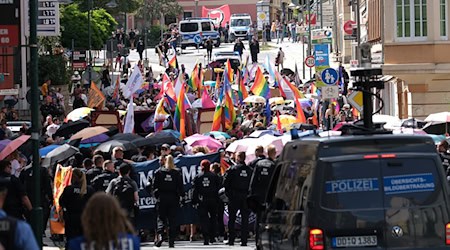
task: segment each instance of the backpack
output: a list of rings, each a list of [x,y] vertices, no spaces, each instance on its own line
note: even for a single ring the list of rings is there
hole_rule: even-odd
[[[0,220],[0,242],[4,248],[5,249],[15,249],[14,245],[15,243],[15,237],[17,226],[18,220],[12,217],[7,216],[1,219]]]
[[[112,193],[119,201],[123,209],[132,209],[134,206],[134,190],[130,179],[127,179],[122,177],[119,181],[115,186]]]

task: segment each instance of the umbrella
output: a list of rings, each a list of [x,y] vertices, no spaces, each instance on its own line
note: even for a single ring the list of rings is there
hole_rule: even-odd
[[[66,120],[69,121],[69,120],[73,121],[77,121],[85,117],[91,113],[94,109],[93,109],[86,107],[80,107],[82,108],[78,108],[72,111],[66,116]]]
[[[108,129],[102,126],[96,126],[94,127],[89,127],[85,128],[73,135],[70,139],[71,140],[80,139],[84,140],[100,135],[105,133],[109,131]]]
[[[219,141],[209,136],[199,134],[195,134],[185,138],[184,141],[191,147],[200,146],[204,146],[211,150],[212,151],[217,151],[218,149],[223,147],[222,143]]]
[[[269,104],[284,104],[285,102],[284,98],[282,97],[273,97],[269,99]]]
[[[2,160],[12,153],[16,150],[23,144],[32,136],[29,135],[23,135],[19,137],[10,142],[0,153],[0,160]]]
[[[46,167],[48,167],[52,166],[56,163],[64,161],[74,155],[78,152],[79,152],[79,149],[68,144],[64,144],[59,147],[47,153],[41,164],[41,166]]]
[[[74,122],[70,121],[61,125],[59,129],[56,131],[54,135],[57,136],[67,138],[72,135],[80,131],[85,128],[89,127],[90,125],[89,121],[85,120],[81,119],[83,120],[78,120]]]
[[[57,148],[62,146],[63,145],[55,144],[51,144],[53,145],[49,145],[45,147],[39,149],[39,153],[41,157],[44,157],[50,152]]]
[[[231,87],[233,90],[238,91],[239,91],[239,85],[235,84],[234,83]],[[247,86],[245,86],[245,89],[248,91],[250,91],[250,88]]]
[[[423,128],[424,131],[429,134],[434,134],[439,135],[446,134],[448,130],[448,127],[450,127],[450,121],[449,123],[433,122],[428,122]]]
[[[312,105],[312,101],[310,99],[306,98],[299,98],[298,100],[302,108],[304,108],[311,107]],[[296,104],[295,105],[295,101],[291,101],[289,104],[290,107],[294,108]]]
[[[440,113],[429,114],[431,115],[427,116],[425,120],[423,121],[428,122],[443,123],[450,122],[450,112],[438,112]]]
[[[426,124],[426,122],[419,120],[415,118],[409,118],[411,119],[406,119],[402,121],[402,123],[401,127],[410,128],[423,128]]]
[[[290,128],[290,125],[295,123],[297,122],[297,118],[291,115],[280,115],[279,117],[281,124],[283,128]],[[272,121],[272,124],[278,124],[278,117],[274,117]]]
[[[136,147],[153,146],[160,146],[166,143],[170,145],[175,145],[173,144],[179,143],[179,141],[178,137],[176,137],[170,132],[165,131],[161,131],[150,135],[145,138],[140,138],[132,141],[132,142]]]
[[[105,142],[104,142],[97,146],[96,150],[98,150],[105,153],[111,153],[114,147],[119,147],[123,148],[124,151],[130,151],[135,150],[137,149],[135,145],[128,141],[122,140],[110,140]]]
[[[195,100],[191,105],[193,108],[201,108],[203,107],[202,102],[202,100],[200,99]]]
[[[282,134],[276,131],[272,130],[257,130],[255,131],[249,135],[249,137],[256,138],[263,137],[261,136],[268,135],[277,136],[281,136]]]
[[[230,139],[231,137],[230,135],[224,132],[218,131],[212,131],[204,134],[205,135],[209,135],[207,136],[211,135],[215,137],[214,138],[218,139],[220,137],[224,137],[226,139]]]
[[[396,128],[401,126],[401,121],[398,117],[387,115],[380,114],[376,114],[372,116],[372,119],[373,123],[385,123],[384,126],[385,128],[389,128],[391,129]]]
[[[281,137],[277,137],[270,135],[265,135],[259,138],[247,138],[236,141],[232,143],[227,147],[226,151],[231,152],[246,152],[246,163],[248,163],[255,159],[255,151],[257,146],[261,146],[266,147],[270,145],[275,146],[278,156],[282,151],[284,146],[283,141]]]
[[[80,143],[83,144],[100,143],[107,141],[109,138],[109,136],[105,134],[100,134],[83,140],[82,139]]]
[[[260,96],[252,95],[254,96],[248,96],[246,99],[245,98],[243,102],[246,103],[260,103],[264,104],[266,103],[266,99],[264,97]]]
[[[421,129],[407,128],[403,128],[397,129],[392,131],[393,134],[411,134],[426,135],[427,133]]]
[[[5,140],[1,140],[0,143],[0,151],[1,151],[12,141],[8,139],[3,139]]]
[[[130,142],[134,140],[142,138],[143,137],[137,134],[127,133],[118,133],[110,138],[110,140],[117,140]]]
[[[204,86],[209,86],[214,87],[216,85],[216,81],[208,80],[210,81],[204,81]]]

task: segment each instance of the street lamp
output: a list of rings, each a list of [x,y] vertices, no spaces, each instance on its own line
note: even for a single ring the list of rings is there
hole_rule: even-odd
[[[198,6],[199,0],[194,0],[195,4],[194,17],[198,17]]]

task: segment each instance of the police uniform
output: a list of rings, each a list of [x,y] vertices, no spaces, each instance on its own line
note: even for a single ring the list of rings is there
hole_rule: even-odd
[[[248,236],[248,221],[250,212],[248,208],[246,199],[248,194],[249,186],[252,174],[252,169],[244,163],[241,163],[230,168],[225,174],[224,179],[224,183],[225,191],[229,199],[228,207],[229,215],[228,227],[229,231],[229,245],[234,245],[234,241],[236,234],[235,226],[236,214],[238,210],[240,210],[241,218],[241,245],[246,245]]]
[[[113,172],[107,170],[103,170],[101,174],[95,177],[91,182],[91,184],[93,188],[96,192],[101,191],[106,191],[107,187],[108,189],[109,184],[113,179],[117,178],[117,174]]]
[[[99,167],[94,167],[90,169],[86,172],[86,180],[88,185],[92,185],[92,180],[97,176],[101,174],[103,170],[103,168]]]
[[[253,170],[256,166],[257,163],[261,160],[265,159],[266,157],[263,155],[261,155],[259,156],[248,164],[249,167]]]
[[[159,168],[154,174],[153,184],[153,188],[155,196],[158,200],[158,215],[160,219],[163,223],[165,227],[169,226],[169,246],[173,247],[175,238],[177,233],[176,223],[176,219],[180,203],[180,197],[184,194],[184,190],[183,183],[181,175],[179,171],[175,169]],[[158,233],[161,234],[165,231],[163,227]],[[161,241],[159,245],[163,242]]]
[[[78,185],[71,185],[66,187],[60,197],[59,202],[63,210],[63,214],[65,225],[65,234],[68,240],[69,240],[77,236],[83,235],[82,234],[81,215],[88,200],[93,193],[93,189],[89,186],[87,186],[87,192],[85,195],[81,195],[81,187]]]
[[[217,227],[217,213],[219,201],[219,197],[218,193],[220,186],[220,178],[214,173],[210,171],[206,171],[197,175],[194,179],[194,191],[193,195],[194,203],[199,205],[198,212],[199,210],[199,217],[205,244],[209,244],[209,242],[213,240],[216,235]]]
[[[255,197],[254,198],[258,201],[259,205],[263,203],[268,189],[273,172],[275,168],[275,162],[269,158],[259,160],[255,165],[255,168],[253,169],[253,173],[251,178],[249,191],[250,195]],[[255,235],[255,240],[258,247],[259,241],[259,235],[258,226],[260,218],[259,210],[256,211]]]

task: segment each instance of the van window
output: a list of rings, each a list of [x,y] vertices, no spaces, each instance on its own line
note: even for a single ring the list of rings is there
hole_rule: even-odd
[[[190,23],[181,23],[180,28],[181,32],[197,32],[199,28],[198,25],[198,23],[194,22]]]
[[[401,206],[405,207],[420,206],[427,206],[443,200],[442,188],[439,176],[437,170],[438,167],[432,158],[398,158],[394,159],[386,159],[381,162],[383,177],[383,183],[385,198],[385,207],[396,207]]]
[[[312,168],[310,164],[305,164],[297,162],[287,162],[283,163],[277,183],[275,194],[273,201],[275,210],[301,210],[301,208],[306,207],[304,203],[306,199],[303,199],[306,197],[309,190],[308,186],[311,184],[312,174]]]
[[[204,32],[205,31],[211,31],[213,30],[212,23],[208,22],[203,22],[201,23],[202,27],[202,31]]]
[[[250,24],[250,19],[232,19],[231,22],[230,26],[232,27],[241,26],[249,26]]]
[[[321,206],[330,209],[343,210],[365,208],[383,208],[383,196],[381,183],[379,182],[380,172],[379,160],[376,159],[372,160],[361,160],[326,163],[324,171],[324,180],[321,202]]]

